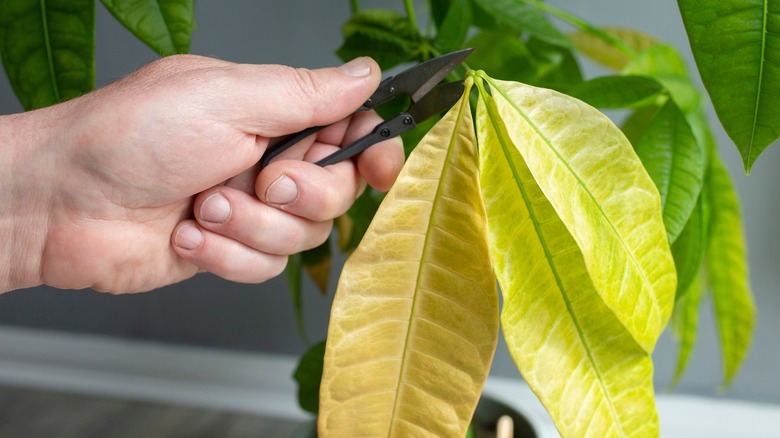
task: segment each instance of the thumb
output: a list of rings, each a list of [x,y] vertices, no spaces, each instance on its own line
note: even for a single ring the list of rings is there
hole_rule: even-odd
[[[244,115],[251,115],[246,127],[247,132],[267,138],[280,136],[296,132],[312,126],[327,125],[338,121],[350,115],[367,100],[376,89],[381,78],[380,68],[372,59],[361,56],[339,67],[316,69],[295,68],[277,65],[249,65],[247,74],[254,78],[253,87],[239,99],[246,105]]]

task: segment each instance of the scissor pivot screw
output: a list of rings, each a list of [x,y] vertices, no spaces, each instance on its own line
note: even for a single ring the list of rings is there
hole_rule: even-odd
[[[406,125],[411,125],[413,121],[412,119],[413,118],[408,116],[403,119],[403,124]]]
[[[389,137],[391,133],[390,130],[391,129],[385,128],[380,131],[380,135],[383,137]]]
[[[391,86],[389,90],[390,93],[393,94],[397,91],[396,90],[395,87]]]

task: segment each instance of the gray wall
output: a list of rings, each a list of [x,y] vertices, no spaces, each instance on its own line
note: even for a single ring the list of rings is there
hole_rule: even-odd
[[[99,334],[230,349],[298,354],[305,348],[295,331],[294,315],[283,277],[260,285],[235,285],[206,274],[144,295],[112,296],[86,291],[61,291],[43,287],[0,295],[0,324]],[[314,1],[199,0],[196,4],[197,29],[193,37],[192,52],[238,62],[277,63],[308,67],[319,67],[339,64],[332,51],[341,43],[340,26],[349,16],[348,0]],[[718,126],[717,132],[724,159],[742,196],[753,286],[760,314],[754,346],[750,356],[727,395],[736,398],[780,402],[780,382],[774,371],[780,363],[780,296],[774,286],[780,283],[780,237],[772,223],[780,216],[780,203],[771,188],[779,186],[780,148],[769,149],[753,168],[752,176],[744,177],[736,150]],[[598,24],[617,24],[642,29],[678,46],[693,64],[674,0],[652,2],[616,0],[550,1]],[[98,85],[115,80],[154,58],[152,52],[139,43],[98,5],[96,62]],[[717,344],[709,308],[703,312],[700,340],[689,371],[677,391],[713,395],[721,379]],[[320,295],[308,283],[304,301],[309,338],[316,341],[325,335],[330,297]],[[655,354],[657,386],[663,390],[670,380],[676,353],[669,335],[663,337]],[[0,75],[0,114],[20,111],[4,75]],[[514,376],[518,375],[503,345],[499,346],[493,370],[496,375]],[[362,1],[366,7],[390,4],[399,9],[402,2]]]

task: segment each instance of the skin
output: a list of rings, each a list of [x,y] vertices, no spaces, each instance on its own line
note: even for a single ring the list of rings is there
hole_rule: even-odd
[[[398,138],[376,145],[354,159],[324,168],[311,164],[370,131],[381,119],[369,112],[349,116],[374,92],[380,80],[380,69],[371,59],[361,58],[338,68],[310,70],[271,65],[246,65],[183,54],[155,61],[117,82],[73,100],[36,111],[0,117],[0,188],[0,292],[43,284],[66,289],[90,288],[113,293],[147,291],[185,279],[205,270],[232,281],[257,283],[282,273],[289,255],[320,245],[330,233],[333,219],[346,212],[367,183],[379,190],[388,190],[403,164],[403,148]],[[334,124],[287,151],[258,173],[257,165],[270,140],[312,126]]]

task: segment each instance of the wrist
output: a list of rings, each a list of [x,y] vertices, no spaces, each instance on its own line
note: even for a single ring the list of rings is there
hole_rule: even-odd
[[[47,108],[41,110],[4,116],[0,116],[0,186],[0,272],[0,293],[21,288],[31,287],[41,284],[41,260],[46,239],[50,208],[54,199],[53,190],[57,185],[54,180],[58,170],[56,166],[54,140],[61,119],[56,108]]]

